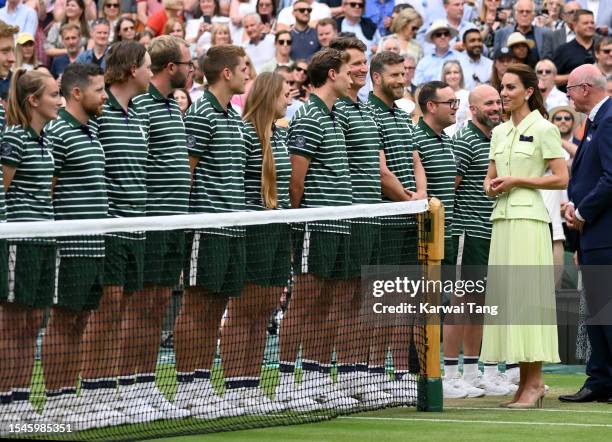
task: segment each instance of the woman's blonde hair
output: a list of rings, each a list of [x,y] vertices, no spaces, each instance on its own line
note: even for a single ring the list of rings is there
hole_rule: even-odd
[[[417,23],[420,28],[423,24],[423,19],[421,15],[415,10],[411,8],[406,8],[401,11],[393,20],[391,26],[391,31],[395,34],[400,32],[408,25],[413,22]]]
[[[38,59],[36,53],[36,49],[34,48],[31,61],[24,60],[21,47],[24,45],[16,44],[15,47],[16,48],[15,53],[15,62],[13,68],[15,70],[20,68],[24,63],[28,63],[32,65],[32,67],[39,65]]]
[[[48,72],[37,70],[26,71],[25,69],[18,69],[11,78],[6,109],[7,115],[7,121],[9,125],[17,125],[25,128],[29,126],[32,118],[32,111],[28,98],[32,96],[39,97],[44,93],[46,79],[54,79]]]
[[[211,32],[211,46],[215,46],[217,44],[216,42],[216,38],[217,34],[221,29],[225,29],[226,30],[229,37],[229,41],[228,44],[233,44],[232,41],[231,33],[228,25],[224,23],[215,23],[217,24],[213,24]]]
[[[283,91],[284,79],[280,74],[266,72],[257,76],[253,84],[244,107],[244,121],[249,122],[253,125],[262,147],[263,158],[261,180],[261,195],[265,207],[271,209],[276,208],[278,204],[278,198],[276,180],[276,166],[271,143],[270,130],[276,118],[276,104]]]
[[[461,89],[465,89],[465,82],[464,73],[460,63],[458,61],[454,60],[449,60],[445,62],[444,63],[442,69],[442,76],[441,81],[442,81],[446,82],[445,78],[447,73],[449,72],[452,67],[457,67],[458,70],[461,76],[461,79],[459,85]]]

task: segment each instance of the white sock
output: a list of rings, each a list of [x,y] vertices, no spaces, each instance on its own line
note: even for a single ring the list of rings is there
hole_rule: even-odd
[[[497,374],[498,370],[498,368],[497,364],[491,365],[485,364],[484,367],[484,375],[488,377],[493,377]]]

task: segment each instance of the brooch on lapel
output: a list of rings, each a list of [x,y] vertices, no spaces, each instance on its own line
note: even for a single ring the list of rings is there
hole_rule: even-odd
[[[520,141],[529,142],[533,142],[533,136],[528,136],[520,135],[519,140]]]

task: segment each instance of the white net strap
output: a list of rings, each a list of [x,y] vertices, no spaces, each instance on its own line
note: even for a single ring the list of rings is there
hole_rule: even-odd
[[[428,200],[422,200],[392,203],[368,204],[303,209],[248,211],[221,213],[121,218],[26,222],[13,222],[0,224],[0,239],[33,237],[37,238],[88,235],[94,235],[117,232],[167,231],[172,230],[218,228],[224,227],[284,223],[297,223],[321,220],[338,220],[360,218],[373,218],[397,215],[412,215],[428,211]]]

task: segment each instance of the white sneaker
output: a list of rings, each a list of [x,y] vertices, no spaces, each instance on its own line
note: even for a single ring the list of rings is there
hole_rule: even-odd
[[[166,399],[166,398],[154,384],[143,390],[146,394],[143,396],[151,406],[163,413],[166,419],[178,419],[187,417],[191,414],[188,410],[179,408]]]
[[[452,378],[442,378],[443,388],[443,399],[456,399],[465,398],[468,396],[468,392],[465,386],[465,384],[459,376],[456,376]]]
[[[212,405],[208,405],[201,407],[196,407],[196,414],[200,417],[212,419],[224,417],[236,417],[244,415],[246,412],[245,408],[241,405],[243,392],[244,389],[241,388],[237,389],[227,390],[221,401]]]
[[[365,392],[360,395],[360,406],[366,408],[379,408],[389,406],[395,402],[394,396],[382,390],[373,390],[375,391]]]
[[[311,398],[315,400],[324,400],[326,394],[332,385],[331,378],[327,381],[327,376],[323,377],[315,376],[306,379],[302,381],[300,388],[301,394],[306,395]]]
[[[71,404],[71,408],[81,423],[82,429],[99,428],[121,425],[129,423],[128,418],[122,413],[114,408],[103,400],[100,399],[97,393],[93,392],[91,393],[85,393]]]
[[[417,385],[413,375],[406,374],[401,380],[388,382],[385,391],[392,396],[396,403],[403,405],[412,405],[416,404],[417,398]]]
[[[347,410],[351,410],[359,406],[359,401],[353,398],[349,395],[349,391],[342,388],[336,384],[330,389],[328,389],[325,395],[325,400],[321,403],[324,408],[340,410],[346,411]]]
[[[21,421],[30,423],[37,422],[41,422],[42,417],[33,407],[29,401],[15,401],[10,404],[15,411],[20,417]]]
[[[511,393],[508,387],[507,383],[503,381],[503,379],[497,376],[486,376],[482,374],[478,373],[477,375],[472,377],[468,377],[464,376],[464,381],[473,387],[479,388],[484,390],[486,396],[503,396]]]
[[[246,388],[242,397],[241,404],[244,408],[246,414],[253,415],[265,415],[271,413],[277,413],[282,411],[286,408],[281,402],[270,400],[261,388],[256,387],[254,388]]]
[[[10,429],[11,431],[10,425],[16,425],[24,423],[21,419],[18,412],[12,405],[12,403],[0,405],[0,436],[7,436],[11,434]]]
[[[144,423],[164,419],[165,417],[163,413],[157,409],[153,408],[148,402],[136,396],[130,397],[124,394],[123,396],[117,396],[114,404],[114,408],[124,414],[128,418],[131,423]],[[129,390],[135,392],[136,390]]]
[[[294,395],[292,399],[286,403],[285,409],[288,410],[298,412],[307,412],[318,411],[324,408],[321,404],[310,397],[305,395]]]
[[[184,409],[190,409],[194,407],[201,407],[214,404],[220,402],[221,400],[214,390],[209,380],[199,380],[189,383],[181,383],[175,396],[174,404],[177,408]]]

